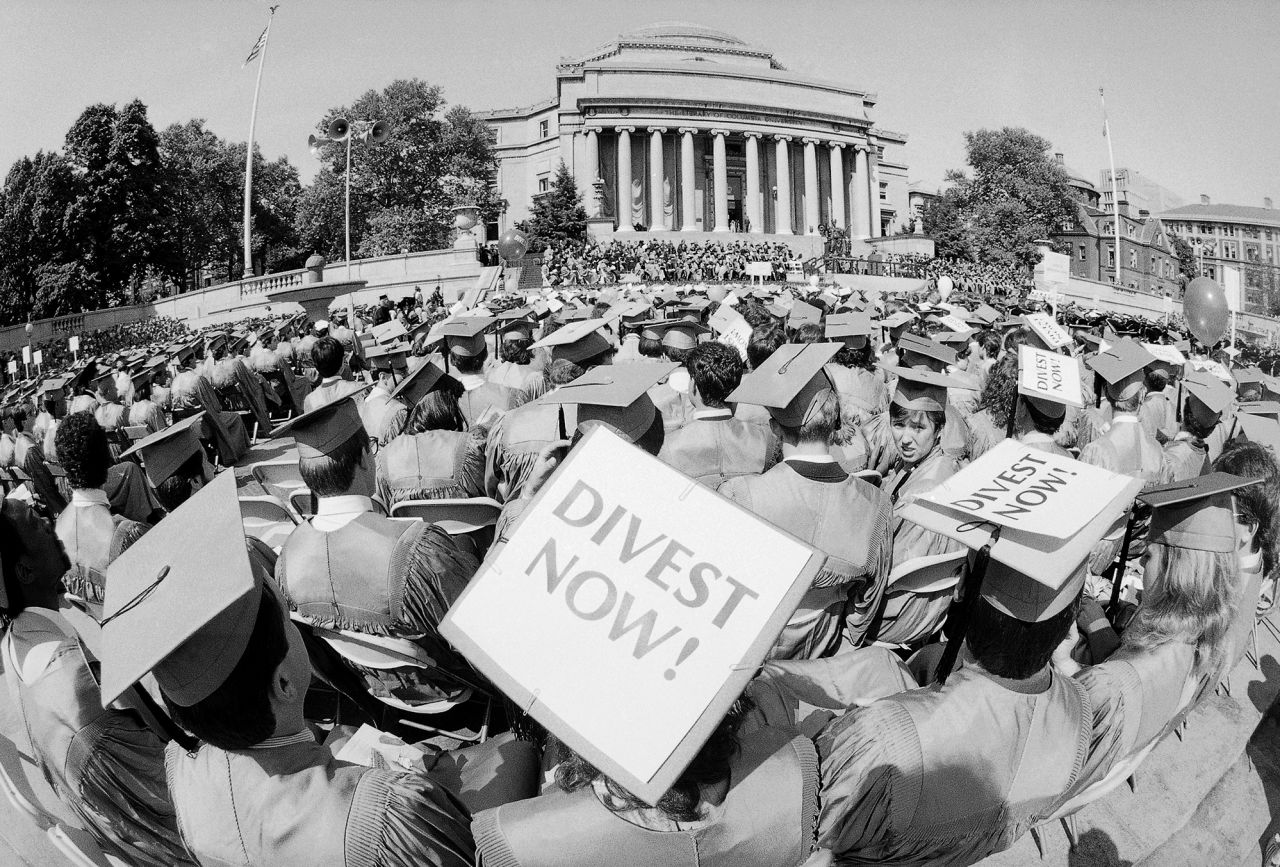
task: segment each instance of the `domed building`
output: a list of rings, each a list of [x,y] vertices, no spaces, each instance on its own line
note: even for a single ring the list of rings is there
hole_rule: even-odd
[[[500,229],[526,218],[534,198],[549,189],[561,159],[574,175],[597,236],[641,231],[684,234],[741,232],[774,236],[818,235],[821,223],[852,228],[854,238],[874,238],[893,233],[907,220],[907,169],[901,157],[907,136],[874,126],[875,95],[865,90],[788,71],[770,52],[724,32],[688,23],[664,23],[640,28],[577,58],[563,60],[556,69],[554,96],[533,106],[480,113],[495,132],[499,187],[510,204]]]

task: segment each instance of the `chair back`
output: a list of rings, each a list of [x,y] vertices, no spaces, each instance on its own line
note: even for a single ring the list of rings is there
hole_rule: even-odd
[[[259,539],[273,549],[279,549],[298,522],[298,517],[290,508],[272,495],[240,497],[239,502],[245,534]]]
[[[881,487],[883,479],[882,474],[875,470],[866,469],[849,474],[853,477],[860,479],[878,488]]]
[[[147,435],[147,429],[146,425],[131,425],[123,428],[125,434],[131,443],[139,440],[143,438]]]
[[[967,548],[956,551],[914,558],[893,566],[888,581],[887,593],[935,593],[955,586],[962,575],[967,557]]]
[[[492,498],[480,497],[464,499],[404,500],[391,506],[390,516],[400,518],[419,518],[435,525],[451,535],[467,534],[496,524],[503,506]]]
[[[292,460],[261,462],[251,466],[252,475],[265,491],[283,502],[287,502],[292,492],[307,487],[300,474],[297,459]]]

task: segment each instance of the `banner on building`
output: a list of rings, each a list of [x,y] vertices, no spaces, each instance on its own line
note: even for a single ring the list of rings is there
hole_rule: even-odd
[[[441,633],[512,700],[599,769],[652,804],[676,781],[752,676],[807,589],[822,559],[813,549],[600,427],[581,441],[531,503],[506,541],[499,542],[442,623]]]

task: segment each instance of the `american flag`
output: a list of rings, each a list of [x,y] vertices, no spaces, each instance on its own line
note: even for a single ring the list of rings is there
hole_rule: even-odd
[[[242,69],[257,58],[265,46],[270,25],[268,24],[242,64]]]

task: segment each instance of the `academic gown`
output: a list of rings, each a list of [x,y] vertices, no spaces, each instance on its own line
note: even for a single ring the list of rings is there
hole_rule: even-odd
[[[532,364],[520,365],[512,362],[502,361],[487,372],[487,378],[490,383],[514,392],[526,391],[537,380],[543,378],[542,370],[535,368]]]
[[[971,460],[976,460],[1006,438],[1007,425],[997,425],[993,417],[990,409],[985,408],[978,410],[968,417],[967,422],[969,434],[969,454]]]
[[[990,676],[971,663],[952,672],[945,685],[913,689],[851,710],[828,725],[816,739],[822,773],[818,845],[834,851],[837,863],[968,865],[1012,845],[1024,832],[1047,816],[1076,787],[1090,744],[1092,722],[1081,684],[1048,669],[1029,681],[1010,681]]]
[[[1073,455],[1059,444],[1052,436],[1046,435],[1033,430],[1024,433],[1018,437],[1019,442],[1028,447],[1061,457],[1074,459]]]
[[[157,433],[165,429],[167,425],[163,411],[153,402],[148,399],[133,402],[128,411],[127,426],[145,426],[148,434]]]
[[[1211,471],[1211,465],[1208,455],[1208,450],[1203,441],[1199,441],[1186,431],[1181,431],[1163,446],[1163,458],[1168,481],[1173,482],[1190,480]]]
[[[508,411],[512,404],[513,391],[481,379],[474,387],[467,389],[459,399],[459,409],[470,427],[489,427]]]
[[[470,866],[475,858],[467,810],[454,795],[422,774],[373,769],[338,761],[326,747],[316,743],[309,731],[292,736],[272,738],[246,750],[226,751],[205,743],[194,755],[173,744],[167,750],[167,776],[183,840],[202,865],[280,865],[284,867],[309,867],[313,865],[346,865],[350,867]]]
[[[1142,427],[1135,414],[1114,414],[1110,428],[1100,437],[1083,448],[1080,455],[1080,461],[1114,472],[1142,479],[1148,488],[1164,483],[1170,476],[1161,447]],[[1122,542],[1119,534],[1124,533],[1122,528],[1113,536],[1105,537],[1094,548],[1091,564],[1095,568],[1115,557]],[[1129,556],[1131,560],[1140,556],[1145,549],[1146,522],[1139,522],[1130,543]]]
[[[9,433],[0,432],[0,467],[7,468],[11,467],[15,465],[15,442],[13,437]]]
[[[165,778],[164,755],[167,741],[154,733],[137,711],[116,705],[104,710],[98,684],[90,668],[91,659],[68,620],[58,611],[34,608],[21,612],[3,639],[5,672],[13,699],[44,776],[64,802],[98,841],[126,855],[130,864],[163,866],[194,863],[178,839],[178,827]]]
[[[241,418],[237,413],[224,411],[222,405],[209,381],[194,370],[184,370],[175,376],[172,383],[172,414],[175,422],[201,411],[206,413],[201,422],[202,430],[201,439],[214,441],[222,464],[227,467],[235,464],[249,449],[248,437]]]
[[[889,495],[893,511],[891,522],[892,546],[892,565],[896,568],[919,558],[961,550],[963,544],[900,517],[902,510],[920,495],[930,491],[959,471],[959,463],[936,447],[912,469],[899,462],[884,479],[882,489]],[[955,588],[928,593],[896,592],[891,584],[887,589],[883,616],[876,634],[876,640],[892,645],[911,645],[933,636],[942,626]]]
[[[14,436],[14,465],[24,471],[31,479],[32,492],[39,498],[49,516],[58,515],[66,506],[66,499],[47,465],[41,446],[33,441],[29,435],[24,432]]]
[[[540,451],[554,442],[571,437],[577,425],[576,405],[570,404],[555,404],[539,402],[520,406],[503,415],[490,427],[485,448],[485,495],[504,503],[520,498],[523,488],[534,468]]]
[[[714,489],[731,477],[761,474],[780,459],[780,443],[770,430],[736,419],[732,410],[725,408],[716,410],[700,410],[683,426],[667,434],[658,457],[669,465],[699,482]]]
[[[813,658],[833,654],[844,639],[856,646],[869,628],[885,588],[892,550],[889,537],[890,501],[879,489],[846,473],[836,462],[817,462],[796,458],[782,461],[760,476],[741,476],[727,480],[718,492],[825,553],[826,559],[772,649],[771,658]]]
[[[366,395],[359,408],[359,413],[367,434],[381,446],[385,446],[402,433],[408,418],[409,408],[402,402],[391,397],[390,392],[380,385],[375,385]]]
[[[1179,432],[1174,402],[1167,390],[1147,393],[1137,415],[1145,431],[1161,444],[1167,443]]]
[[[103,603],[107,566],[148,530],[150,526],[112,514],[103,491],[77,491],[70,505],[59,515],[55,524],[55,531],[72,565],[63,580],[68,592],[93,604]]]
[[[847,367],[839,364],[831,363],[824,368],[835,387],[839,398],[843,430],[848,431],[860,428],[888,408],[889,397],[882,379],[875,372],[857,367]]]
[[[471,431],[433,430],[414,435],[400,435],[380,450],[376,458],[378,495],[382,502],[390,506],[403,500],[420,499],[464,499],[484,496],[485,445],[488,432],[481,428]]]

